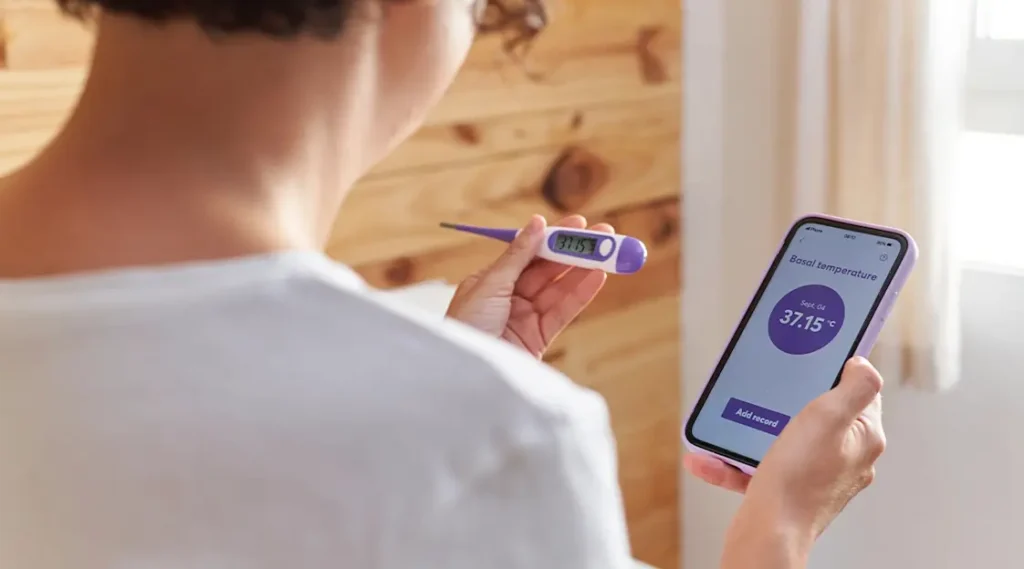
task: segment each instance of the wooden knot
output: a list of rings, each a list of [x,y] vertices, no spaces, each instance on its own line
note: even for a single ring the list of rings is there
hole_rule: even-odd
[[[460,123],[453,125],[452,129],[456,138],[461,142],[468,145],[479,145],[481,138],[479,130],[475,125],[464,123]]]
[[[607,184],[609,177],[609,169],[607,163],[597,155],[578,147],[570,147],[563,152],[550,168],[542,184],[541,190],[543,198],[554,210],[565,213],[578,211],[588,202]]]
[[[641,76],[644,83],[649,84],[662,84],[668,80],[668,74],[664,64],[652,48],[652,44],[656,37],[661,34],[663,28],[656,26],[646,26],[639,30],[637,38],[637,52]]]
[[[573,114],[571,119],[570,126],[571,130],[576,131],[580,129],[583,125],[583,114],[578,111]]]
[[[411,283],[415,274],[415,264],[413,260],[407,257],[401,257],[390,262],[384,272],[384,277],[388,286],[403,286]]]
[[[565,348],[555,348],[549,350],[542,355],[542,361],[550,365],[555,365],[564,360],[567,352]]]
[[[663,244],[675,239],[679,231],[679,219],[675,216],[663,216],[658,222],[652,236],[652,244]]]

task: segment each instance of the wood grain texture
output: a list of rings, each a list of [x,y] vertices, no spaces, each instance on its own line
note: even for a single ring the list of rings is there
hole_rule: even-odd
[[[619,445],[621,479],[634,551],[638,558],[660,569],[677,569],[680,560],[678,490],[680,399],[679,330],[680,246],[680,0],[560,0],[554,3],[551,28],[539,37],[524,62],[508,57],[498,36],[479,40],[458,79],[420,131],[363,178],[348,198],[329,245],[329,254],[354,266],[372,285],[387,288],[439,277],[454,283],[494,260],[502,245],[437,228],[440,221],[517,226],[535,212],[554,220],[569,213],[583,213],[592,222],[605,221],[649,244],[649,260],[642,272],[632,276],[611,276],[603,293],[556,342],[544,359],[577,381],[602,393],[608,402]],[[36,153],[64,121],[80,91],[93,38],[87,26],[60,17],[49,0],[0,0],[0,175]]]
[[[535,112],[520,112],[473,120],[430,123],[375,167],[370,177],[457,164],[478,163],[494,157],[514,155],[544,149],[559,149],[592,141],[614,139],[626,131],[637,137],[679,136],[679,92],[674,91],[638,103],[618,101],[594,105],[573,105]]]
[[[75,68],[81,68],[88,59],[92,44],[92,36],[89,29],[78,22],[60,16],[55,2],[48,0],[0,0],[0,14],[3,18],[4,64],[8,69],[17,70]]]
[[[677,134],[649,137],[624,137],[596,140],[589,143],[511,155],[500,155],[468,164],[365,179],[352,193],[338,221],[328,250],[356,265],[375,259],[414,255],[472,240],[468,235],[438,229],[437,224],[442,221],[501,226],[519,226],[533,213],[541,213],[553,218],[570,212],[595,215],[629,205],[678,196],[678,164],[680,152]],[[371,216],[365,214],[369,211],[381,213]]]
[[[66,118],[81,89],[84,72],[78,69],[60,69],[51,71],[44,70],[25,72],[0,70],[0,175],[10,170],[30,157],[42,147]]]

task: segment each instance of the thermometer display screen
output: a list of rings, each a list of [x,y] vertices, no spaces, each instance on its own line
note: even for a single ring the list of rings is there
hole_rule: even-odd
[[[597,242],[596,238],[566,234],[558,234],[554,250],[556,251],[587,255],[592,255],[595,250]]]

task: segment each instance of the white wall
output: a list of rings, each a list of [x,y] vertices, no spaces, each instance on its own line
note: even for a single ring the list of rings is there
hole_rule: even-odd
[[[890,387],[884,393],[884,417],[890,448],[880,461],[876,484],[858,497],[822,538],[812,558],[811,569],[967,569],[1021,567],[1024,562],[1024,423],[1024,276],[968,270],[963,283],[963,379],[954,391],[941,395],[926,395]],[[717,567],[724,531],[740,498],[688,479],[683,486],[684,569],[711,569]],[[691,402],[702,386],[703,377],[687,377],[684,394]]]

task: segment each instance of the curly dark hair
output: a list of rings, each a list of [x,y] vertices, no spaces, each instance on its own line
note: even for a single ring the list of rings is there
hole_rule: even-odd
[[[253,33],[284,39],[303,36],[329,40],[338,37],[360,3],[369,1],[406,2],[416,0],[56,0],[62,11],[78,19],[87,20],[98,10],[132,16],[157,24],[178,20],[193,20],[212,36]],[[535,36],[548,23],[544,0],[479,0],[478,21],[481,33],[504,33],[509,35],[508,44],[513,47]]]

